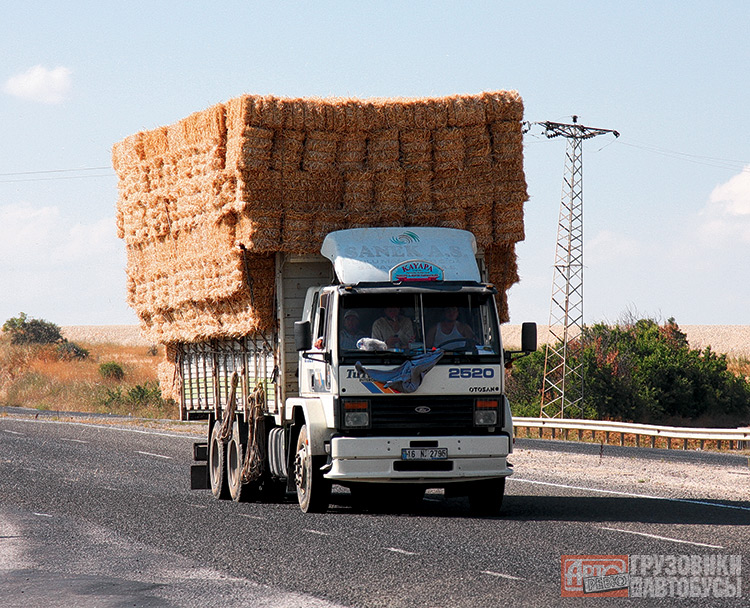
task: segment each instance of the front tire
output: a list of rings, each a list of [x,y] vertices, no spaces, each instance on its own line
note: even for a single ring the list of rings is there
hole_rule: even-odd
[[[325,463],[325,457],[311,455],[307,426],[303,425],[300,430],[297,440],[294,467],[295,482],[299,506],[304,513],[323,513],[327,511],[330,502],[331,490],[331,482],[324,478],[321,468]]]
[[[503,500],[505,488],[505,477],[478,482],[473,483],[468,495],[471,510],[473,514],[481,516],[496,516],[500,512]]]

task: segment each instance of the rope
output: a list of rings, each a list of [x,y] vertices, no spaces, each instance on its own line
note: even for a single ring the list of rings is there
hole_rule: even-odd
[[[229,441],[232,433],[232,424],[234,419],[236,408],[236,392],[239,376],[238,371],[234,371],[231,378],[231,386],[229,400],[227,405],[227,409],[222,420],[222,424],[219,433],[219,439],[223,442]]]
[[[263,405],[265,401],[265,391],[263,386],[259,381],[249,399],[248,408],[250,410],[248,442],[244,464],[242,469],[241,478],[243,483],[248,483],[259,479],[263,473],[266,448],[265,422],[263,412]]]

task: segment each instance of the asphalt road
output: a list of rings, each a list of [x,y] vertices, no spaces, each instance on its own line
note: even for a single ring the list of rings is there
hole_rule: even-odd
[[[643,497],[606,488],[587,488],[584,478],[558,483],[516,475],[509,481],[501,518],[473,518],[464,499],[446,499],[440,494],[428,493],[420,511],[377,514],[355,512],[346,490],[336,489],[333,508],[325,515],[304,515],[295,503],[255,504],[215,500],[209,492],[189,490],[193,435],[117,425],[0,416],[0,606],[95,607],[123,606],[426,607],[474,608],[504,606],[615,605],[621,598],[561,598],[561,555],[735,555],[750,569],[750,502],[681,501],[670,495]],[[750,583],[745,581],[742,599],[641,598],[639,605],[747,605]],[[523,448],[560,450],[589,448],[524,440]]]

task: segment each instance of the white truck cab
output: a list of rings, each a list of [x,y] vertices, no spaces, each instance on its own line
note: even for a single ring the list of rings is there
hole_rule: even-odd
[[[467,231],[444,228],[391,228],[348,229],[328,234],[320,251],[331,262],[337,279],[335,284],[310,288],[306,295],[302,320],[294,324],[298,363],[299,395],[286,400],[278,426],[298,423],[292,474],[303,511],[327,509],[331,483],[349,486],[354,494],[377,488],[420,497],[427,488],[442,487],[449,493],[469,496],[474,511],[497,512],[503,498],[505,478],[513,473],[506,460],[512,449],[512,419],[504,388],[504,364],[513,353],[503,351],[493,286],[482,282],[474,236]],[[525,352],[536,349],[535,326],[526,326]]]

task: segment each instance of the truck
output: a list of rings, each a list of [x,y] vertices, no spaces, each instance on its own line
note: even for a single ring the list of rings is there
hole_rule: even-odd
[[[324,512],[329,508],[333,484],[349,488],[356,506],[378,500],[400,509],[421,500],[427,488],[442,488],[447,496],[467,496],[473,513],[494,515],[501,509],[506,479],[513,471],[507,459],[513,448],[513,423],[504,385],[504,370],[514,359],[536,350],[536,324],[523,323],[521,350],[504,350],[495,298],[497,287],[488,282],[482,253],[472,232],[455,228],[394,226],[343,229],[327,233],[318,254],[276,253],[275,260],[275,334],[258,334],[176,344],[175,359],[180,388],[180,407],[187,419],[207,421],[207,438],[194,444],[191,487],[209,489],[218,498],[238,501],[272,499],[295,494],[302,512]]]

